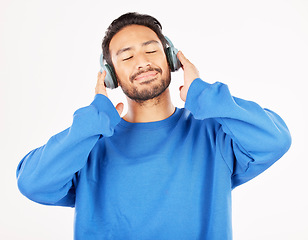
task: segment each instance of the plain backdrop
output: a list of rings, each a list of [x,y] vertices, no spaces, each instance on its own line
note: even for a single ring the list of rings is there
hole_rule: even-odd
[[[308,239],[308,197],[307,150],[308,56],[308,0],[255,0],[169,1],[164,0],[152,1],[131,0],[127,1],[33,0],[0,0],[0,7],[0,131],[1,164],[0,185],[0,239],[46,240],[63,239],[73,239],[74,209],[70,208],[45,206],[32,202],[19,193],[16,183],[15,171],[20,160],[31,150],[45,144],[50,137],[71,125],[74,111],[90,104],[93,99],[99,65],[99,58],[101,51],[101,42],[106,29],[113,20],[126,12],[135,11],[152,15],[160,21],[163,27],[163,31],[199,70],[203,80],[212,83],[219,81],[227,84],[234,96],[253,101],[278,113],[286,122],[291,132],[293,142],[289,151],[276,163],[261,175],[233,191],[233,235],[236,240]],[[178,88],[183,83],[183,70],[172,74],[171,92],[174,104],[180,108],[185,104],[180,100]],[[126,100],[121,90],[108,91],[113,104]]]

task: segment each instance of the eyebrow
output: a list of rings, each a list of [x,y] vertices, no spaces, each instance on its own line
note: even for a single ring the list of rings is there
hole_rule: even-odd
[[[156,40],[150,40],[141,44],[143,45],[141,46],[146,46],[154,43],[157,44],[158,44],[160,43]]]
[[[148,41],[147,41],[141,44],[141,46],[146,46],[152,44],[158,44],[160,43],[156,40],[150,40]],[[127,48],[123,48],[117,51],[116,55],[118,56],[119,55],[126,51],[132,50],[134,47],[125,47]]]

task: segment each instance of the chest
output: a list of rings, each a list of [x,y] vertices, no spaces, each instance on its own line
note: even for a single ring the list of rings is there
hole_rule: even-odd
[[[198,222],[204,216],[204,210],[216,203],[221,202],[226,205],[229,192],[229,173],[227,167],[221,159],[215,146],[215,138],[204,129],[200,128],[182,128],[181,132],[173,130],[168,131],[146,132],[130,132],[115,135],[99,142],[91,152],[87,163],[80,173],[77,191],[77,207],[83,219],[89,219],[105,229],[120,229],[124,235],[131,234],[134,228],[139,235],[143,231],[146,237],[153,234],[152,229],[161,229],[173,235],[179,232],[179,228],[190,234],[196,234],[206,220]],[[214,193],[213,186],[217,187]]]

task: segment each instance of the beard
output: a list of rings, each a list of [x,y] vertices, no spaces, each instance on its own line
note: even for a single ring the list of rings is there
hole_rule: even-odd
[[[149,100],[154,99],[161,95],[169,86],[171,81],[171,71],[169,71],[166,76],[162,76],[160,82],[156,79],[159,75],[152,79],[143,82],[138,86],[133,85],[128,87],[124,84],[121,84],[121,81],[119,80],[120,85],[125,95],[132,100],[139,103],[143,103]],[[139,75],[148,71],[155,71],[161,74],[162,70],[159,68],[153,68],[151,67],[146,70],[140,71],[130,77],[130,82],[133,83],[135,78]]]

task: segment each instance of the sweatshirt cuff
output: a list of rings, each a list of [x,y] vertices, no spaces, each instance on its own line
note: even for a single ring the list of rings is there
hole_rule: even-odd
[[[191,84],[188,91],[185,104],[185,108],[190,111],[190,112],[195,113],[198,111],[199,105],[198,101],[199,97],[202,93],[204,91],[209,88],[210,88],[211,84],[208,83],[199,78],[196,78]]]
[[[92,103],[90,104],[93,106],[99,111],[97,112],[103,112],[108,113],[109,116],[111,121],[115,127],[119,122],[120,122],[121,118],[118,112],[112,103],[109,98],[102,94],[96,94],[94,99]]]

